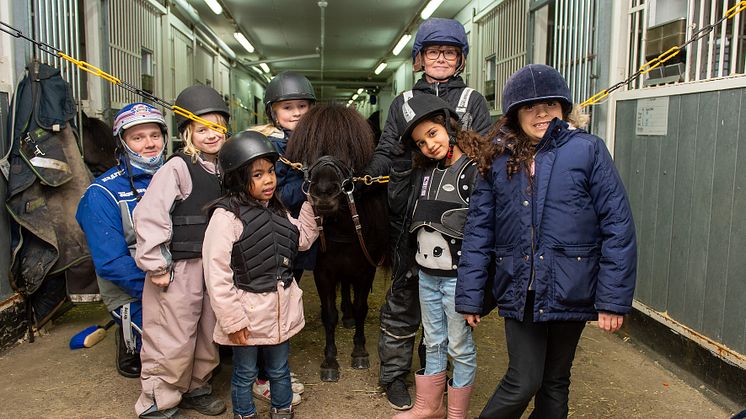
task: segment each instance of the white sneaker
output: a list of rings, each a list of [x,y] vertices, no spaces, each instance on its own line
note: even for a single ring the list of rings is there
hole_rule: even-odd
[[[267,402],[271,402],[270,383],[267,381],[261,382],[257,379],[254,384],[252,391],[254,395],[258,397],[258,398]],[[292,400],[291,404],[294,406],[300,404],[302,400],[300,394],[293,392]]]
[[[291,376],[291,384],[292,392],[299,395],[303,393],[305,388],[303,384],[297,378],[295,374],[291,372],[290,374]]]

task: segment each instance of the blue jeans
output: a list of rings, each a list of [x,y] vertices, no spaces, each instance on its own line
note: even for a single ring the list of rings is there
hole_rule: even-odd
[[[426,350],[426,365],[424,375],[436,374],[446,370],[448,357],[450,355],[454,364],[452,387],[459,388],[467,386],[473,383],[476,375],[476,348],[473,340],[471,328],[460,314],[455,311],[455,295],[456,277],[445,277],[430,275],[421,270],[419,274],[419,295]]]
[[[289,346],[289,340],[277,345],[257,346],[233,346],[233,366],[231,395],[234,413],[244,416],[251,415],[257,411],[253,402],[252,387],[256,379],[258,371],[257,364],[257,355],[260,350],[264,361],[264,368],[270,382],[271,402],[272,407],[279,409],[291,407],[292,395],[290,372],[288,364]]]

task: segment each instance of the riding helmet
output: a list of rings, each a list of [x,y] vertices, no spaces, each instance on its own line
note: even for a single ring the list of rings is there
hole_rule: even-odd
[[[461,23],[453,19],[435,18],[431,18],[424,21],[420,26],[415,36],[412,51],[412,58],[413,64],[417,63],[417,57],[425,47],[433,45],[445,45],[454,46],[460,48],[464,58],[468,55],[469,49],[468,39],[464,27]],[[459,70],[463,69],[465,59],[462,62]],[[419,68],[414,71],[420,71],[423,69]]]
[[[212,113],[217,113],[221,115],[228,121],[230,116],[229,108],[222,96],[216,90],[211,87],[202,85],[196,85],[184,89],[178,96],[175,103],[176,106],[183,108],[197,116],[200,116]],[[182,133],[186,128],[190,120],[182,115],[175,114],[176,122],[179,133]]]
[[[502,105],[503,114],[508,115],[516,111],[523,105],[538,101],[553,99],[561,103],[565,113],[570,112],[573,105],[572,96],[566,81],[558,71],[552,67],[541,64],[529,64],[515,72],[506,82],[503,90]]]
[[[316,99],[313,87],[309,80],[301,74],[290,71],[283,71],[274,77],[269,83],[265,91],[264,102],[267,115],[272,115],[271,105],[276,102],[288,100],[295,100],[304,99],[315,103]]]
[[[412,132],[419,123],[424,120],[437,114],[442,114],[445,118],[445,126],[451,138],[451,143],[455,142],[455,134],[451,126],[450,117],[458,119],[458,115],[448,102],[435,95],[429,94],[419,94],[414,96],[403,105],[403,113],[406,125],[401,138],[404,144],[411,139]]]
[[[118,137],[127,129],[137,125],[148,123],[155,123],[159,125],[164,136],[167,131],[167,126],[163,114],[155,107],[149,104],[142,102],[135,102],[124,107],[116,114],[113,127],[113,136]]]
[[[233,135],[230,139],[226,141],[221,150],[218,157],[220,165],[225,173],[231,172],[250,163],[257,158],[267,158],[274,162],[279,158],[279,155],[269,139],[264,135],[256,131],[250,130],[246,130]]]

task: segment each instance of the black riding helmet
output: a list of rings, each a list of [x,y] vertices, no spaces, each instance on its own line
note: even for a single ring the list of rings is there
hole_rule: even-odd
[[[407,142],[412,140],[411,136],[412,132],[420,122],[437,114],[442,114],[445,118],[445,128],[449,135],[449,141],[450,145],[456,144],[456,135],[455,130],[451,125],[451,117],[459,119],[457,114],[449,103],[437,96],[430,94],[419,94],[414,96],[402,106],[406,125],[401,139],[402,145],[407,145]]]
[[[222,147],[218,158],[224,173],[228,173],[246,165],[258,158],[268,158],[274,163],[279,158],[279,154],[266,136],[256,131],[246,130],[233,135]]]
[[[290,71],[284,71],[275,76],[269,83],[265,91],[264,101],[266,114],[272,116],[273,122],[275,118],[271,107],[273,103],[289,100],[308,100],[315,104],[316,98],[313,87],[309,80],[301,74]]]
[[[211,113],[216,113],[220,114],[225,118],[226,122],[229,120],[230,114],[229,108],[222,96],[214,89],[208,86],[196,85],[185,89],[176,97],[175,105],[185,109],[197,116],[201,116]],[[183,116],[176,114],[175,117],[178,130],[180,134],[185,130],[190,120]]]

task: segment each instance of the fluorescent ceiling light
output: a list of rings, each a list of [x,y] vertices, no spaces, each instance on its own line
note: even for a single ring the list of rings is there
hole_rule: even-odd
[[[262,75],[265,73],[260,68],[256,66],[252,66],[251,68],[260,75]]]
[[[357,93],[353,95],[352,98],[353,101],[358,100],[356,99],[360,96]]]
[[[265,63],[261,63],[260,66],[262,70],[266,73],[269,73],[270,71],[270,70],[269,66]]]
[[[244,35],[242,32],[235,32],[233,36],[243,47],[244,49],[250,53],[252,53],[256,50],[253,46]]]
[[[221,6],[217,0],[204,0],[205,4],[207,4],[210,9],[217,15],[221,14],[223,10]]]
[[[424,20],[428,19],[440,5],[443,1],[444,0],[430,0],[430,1],[422,11],[420,16]]]
[[[379,74],[386,68],[387,64],[386,62],[383,62],[379,64],[374,71],[374,72],[377,76]]]
[[[364,90],[363,88],[359,88],[357,91],[357,94],[362,94]]]
[[[411,38],[411,34],[404,34],[396,45],[392,51],[394,55],[398,55],[407,44]]]

